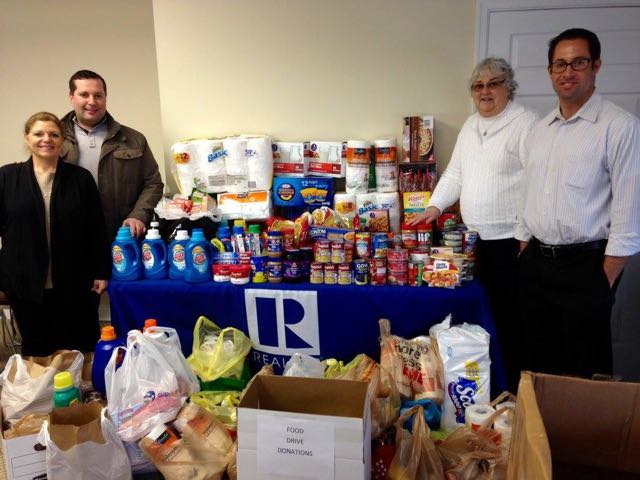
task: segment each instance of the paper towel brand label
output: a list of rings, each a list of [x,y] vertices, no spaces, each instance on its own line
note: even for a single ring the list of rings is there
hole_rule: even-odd
[[[478,385],[476,381],[462,377],[458,377],[458,382],[450,382],[447,387],[447,391],[455,409],[455,413],[456,423],[465,424],[465,417],[464,415],[466,407],[475,403],[475,399],[478,391]]]
[[[257,151],[254,149],[246,149],[245,152],[245,156],[248,157],[256,157],[257,155]]]
[[[217,159],[228,155],[227,151],[225,150],[221,147],[216,147],[218,148],[214,148],[214,149],[207,157],[208,162],[212,162]]]

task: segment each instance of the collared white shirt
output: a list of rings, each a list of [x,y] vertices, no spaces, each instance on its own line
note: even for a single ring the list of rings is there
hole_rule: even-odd
[[[538,118],[536,113],[527,109],[515,101],[511,101],[502,112],[486,121],[481,122],[479,113],[472,114],[464,124],[458,136],[450,162],[435,189],[429,203],[442,211],[460,199],[461,214],[464,222],[469,229],[477,231],[482,239],[491,240],[513,238],[517,212],[517,202],[522,174],[525,139],[532,126]]]
[[[558,107],[538,123],[528,139],[520,218],[516,228],[516,238],[527,241],[533,236],[545,244],[563,245],[608,239],[605,255],[626,256],[640,252],[640,123],[638,118],[595,93],[570,120],[563,118]]]

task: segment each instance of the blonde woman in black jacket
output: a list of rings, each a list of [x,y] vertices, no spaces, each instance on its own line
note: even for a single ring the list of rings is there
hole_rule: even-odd
[[[0,168],[0,234],[2,245],[0,252],[0,288],[5,291],[12,307],[22,336],[22,355],[45,356],[59,349],[76,349],[82,351],[93,351],[99,336],[98,309],[100,296],[107,286],[111,265],[104,218],[96,185],[90,173],[83,168],[63,162],[60,158],[63,141],[63,125],[54,114],[42,111],[30,117],[25,124],[25,142],[31,154],[28,161],[6,165]]]

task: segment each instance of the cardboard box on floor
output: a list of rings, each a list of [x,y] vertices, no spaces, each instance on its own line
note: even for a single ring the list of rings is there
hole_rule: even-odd
[[[516,414],[514,422],[507,478],[511,480],[541,480],[554,479],[614,479],[619,480],[640,478],[640,384],[589,380],[569,377],[523,372],[519,385]]]
[[[7,477],[10,480],[29,480],[41,478],[46,479],[46,467],[45,448],[37,441],[38,433],[7,439],[4,438],[4,433],[0,433]],[[3,425],[2,409],[0,409],[0,425]]]
[[[278,438],[260,444],[258,440],[260,435],[258,425],[292,423],[307,422],[303,436],[290,435],[281,438],[286,445],[292,439],[291,448],[304,452],[302,458],[296,456],[295,461],[304,465],[299,471],[300,475],[286,478],[321,478],[311,476],[314,471],[314,460],[319,457],[311,445],[319,446],[314,442],[314,424],[318,430],[330,423],[335,434],[333,438],[325,438],[326,445],[333,446],[335,475],[327,477],[340,480],[369,479],[371,474],[370,454],[371,440],[370,432],[371,424],[366,382],[273,376],[257,376],[245,394],[238,408],[238,480],[276,480],[284,477],[266,472],[258,466],[260,455],[283,464],[287,462],[287,455],[279,453]]]

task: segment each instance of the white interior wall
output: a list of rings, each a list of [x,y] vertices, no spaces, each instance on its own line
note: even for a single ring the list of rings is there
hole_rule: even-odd
[[[261,0],[225,1],[221,0],[153,0],[165,153],[169,172],[171,144],[182,138],[240,133],[266,133],[282,141],[372,139],[382,135],[394,135],[400,140],[403,115],[435,114],[436,155],[442,168],[449,159],[458,132],[471,108],[466,82],[473,66],[475,23],[475,1],[453,2],[446,0]]]
[[[26,160],[28,155],[23,142],[23,124],[30,115],[44,109],[61,116],[71,110],[68,99],[68,78],[79,69],[94,70],[106,79],[108,90],[108,109],[117,120],[144,133],[164,175],[163,148],[152,8],[152,0],[111,0],[107,2],[94,0],[0,0],[0,7],[0,104],[2,108],[0,119],[0,152],[0,164]]]

